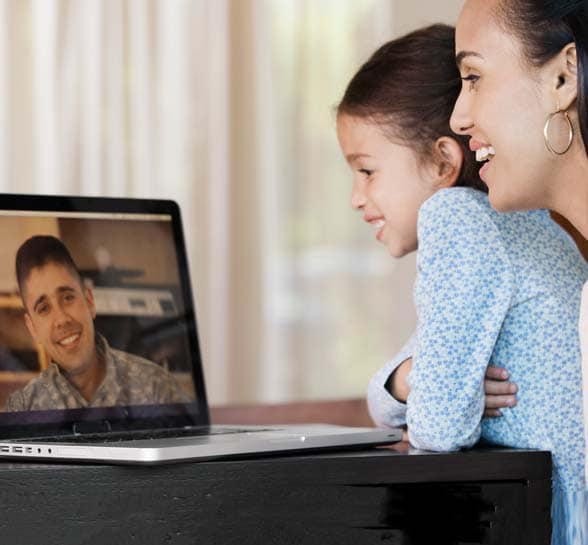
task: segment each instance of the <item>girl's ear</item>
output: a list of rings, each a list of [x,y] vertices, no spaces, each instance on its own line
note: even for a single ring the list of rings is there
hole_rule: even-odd
[[[434,180],[436,188],[440,189],[454,186],[459,176],[462,166],[464,158],[462,149],[458,142],[453,138],[448,136],[444,136],[437,139],[433,147],[434,165]]]

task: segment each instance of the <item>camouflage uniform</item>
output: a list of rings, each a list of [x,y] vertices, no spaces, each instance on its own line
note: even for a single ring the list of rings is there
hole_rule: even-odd
[[[172,375],[160,366],[141,357],[111,348],[103,336],[96,334],[96,345],[99,357],[105,363],[106,371],[104,379],[90,401],[86,400],[75,387],[63,374],[57,364],[53,363],[37,377],[31,380],[26,386],[10,395],[5,406],[5,411],[19,411],[81,408],[188,402],[193,400],[176,382]]]

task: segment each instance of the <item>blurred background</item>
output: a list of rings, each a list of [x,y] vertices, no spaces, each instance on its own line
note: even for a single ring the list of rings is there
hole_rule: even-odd
[[[278,402],[363,396],[370,376],[402,346],[415,325],[412,297],[414,256],[395,261],[375,240],[375,233],[350,206],[351,175],[338,150],[333,110],[353,74],[379,44],[433,21],[455,24],[462,0],[430,0],[411,3],[405,0],[0,0],[0,192],[174,198],[182,208],[210,404]]]

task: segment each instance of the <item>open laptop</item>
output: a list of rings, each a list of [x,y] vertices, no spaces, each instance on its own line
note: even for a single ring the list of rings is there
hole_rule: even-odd
[[[393,443],[401,439],[401,431],[319,425],[211,427],[179,206],[175,202],[161,200],[0,195],[0,457],[135,464],[152,464],[319,449],[352,448]]]

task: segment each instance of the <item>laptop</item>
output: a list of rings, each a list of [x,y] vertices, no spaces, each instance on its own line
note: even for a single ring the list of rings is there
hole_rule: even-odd
[[[210,422],[194,306],[179,207],[174,201],[162,200],[20,195],[0,195],[0,458],[131,464],[154,464],[328,449],[361,448],[401,441],[401,430],[314,425],[254,426],[213,426]]]

